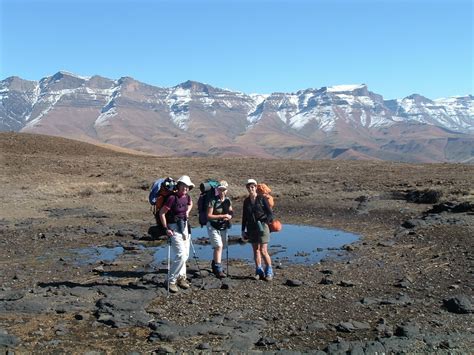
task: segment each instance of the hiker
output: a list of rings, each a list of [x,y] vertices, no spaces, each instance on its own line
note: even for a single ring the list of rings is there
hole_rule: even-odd
[[[188,222],[189,214],[193,206],[192,200],[188,193],[195,185],[191,181],[188,175],[183,175],[177,181],[177,193],[169,196],[165,203],[159,211],[160,222],[165,229],[172,249],[175,256],[169,271],[169,291],[173,293],[178,292],[178,286],[184,289],[191,287],[186,279],[186,263],[189,257],[190,241],[190,236],[188,230]]]
[[[214,250],[213,253],[213,259],[211,264],[212,270],[216,277],[223,278],[226,276],[221,263],[223,247],[228,247],[228,230],[230,227],[230,221],[233,216],[233,212],[230,199],[226,196],[228,188],[228,183],[222,179],[216,189],[217,196],[208,202],[207,215],[208,221],[206,225],[210,242]]]
[[[243,204],[242,225],[242,237],[249,240],[252,244],[254,259],[256,267],[256,271],[255,275],[257,279],[263,279],[268,281],[272,280],[274,275],[271,262],[271,258],[268,252],[268,245],[270,237],[270,233],[268,225],[273,219],[273,212],[269,206],[266,198],[257,194],[257,183],[255,179],[248,179],[246,185],[249,195],[245,199]],[[262,258],[265,265],[265,271],[262,267]]]

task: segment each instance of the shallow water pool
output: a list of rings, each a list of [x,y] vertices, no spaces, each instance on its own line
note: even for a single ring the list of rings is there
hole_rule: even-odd
[[[329,255],[333,255],[339,251],[343,245],[353,243],[359,239],[358,235],[338,230],[333,230],[309,226],[284,224],[281,232],[271,234],[269,246],[269,250],[273,260],[276,262],[281,261],[292,263],[298,263],[313,264],[318,262],[323,258]],[[198,259],[208,260],[212,260],[213,250],[210,244],[204,245],[198,244],[196,239],[204,237],[207,237],[207,228],[192,228],[192,236],[194,248]],[[249,261],[253,260],[252,248],[250,243],[243,244],[230,244],[228,252],[229,254],[229,259],[240,259]],[[167,257],[167,250],[166,246],[155,247],[154,259],[156,264],[162,263]],[[229,235],[233,237],[240,236],[240,224],[232,226]],[[226,251],[224,248],[222,260],[226,260]],[[194,257],[192,248],[190,251],[190,259]]]

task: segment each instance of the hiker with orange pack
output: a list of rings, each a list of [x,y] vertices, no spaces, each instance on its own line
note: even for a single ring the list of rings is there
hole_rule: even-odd
[[[243,205],[242,224],[242,237],[249,240],[252,244],[254,259],[256,270],[255,274],[256,278],[271,281],[274,275],[273,272],[271,258],[268,252],[268,245],[270,237],[270,232],[268,224],[273,221],[273,213],[271,208],[268,203],[267,199],[257,194],[257,183],[255,179],[249,179],[246,185],[249,195],[244,201]],[[262,258],[265,265],[265,270],[262,266]]]

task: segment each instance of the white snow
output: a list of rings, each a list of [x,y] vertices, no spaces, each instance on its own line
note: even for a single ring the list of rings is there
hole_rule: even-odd
[[[350,85],[339,85],[328,87],[327,90],[329,92],[345,92],[354,91],[354,90],[363,88],[367,85],[361,84],[352,84]]]
[[[63,74],[77,78],[82,79],[87,81],[91,79],[91,77],[89,76],[81,76],[71,72],[64,70],[60,70],[59,72]]]
[[[170,115],[174,124],[179,128],[183,130],[187,130],[188,126],[189,116],[189,112],[188,103],[192,101],[192,95],[190,90],[177,87],[168,95],[165,101],[168,106],[170,111]]]
[[[303,128],[307,124],[311,121],[315,121],[320,129],[325,132],[331,131],[335,126],[336,116],[332,110],[331,106],[318,106],[312,110],[301,113],[301,112],[291,117],[290,122],[291,127],[298,130]]]
[[[172,119],[172,120],[177,127],[183,130],[187,130],[188,128],[189,114],[188,112],[179,113],[176,113],[172,111],[170,111],[170,115]]]
[[[74,93],[75,89],[65,89],[59,91],[46,93],[39,96],[37,103],[46,105],[46,108],[42,111],[31,121],[26,126],[33,126],[37,124],[41,119],[45,115],[52,110],[58,101],[64,96]],[[30,115],[27,120],[31,119]]]
[[[94,123],[94,126],[105,126],[109,124],[110,119],[118,114],[117,110],[114,104],[114,100],[120,97],[121,93],[121,86],[116,82],[113,84],[118,86],[103,90],[98,90],[101,94],[106,96],[106,103],[103,109],[108,108],[106,111],[104,111],[99,115]]]
[[[117,111],[116,107],[111,107],[110,109],[105,112],[101,113],[97,118],[94,124],[94,126],[106,126],[110,124],[109,119],[117,115],[118,114]]]

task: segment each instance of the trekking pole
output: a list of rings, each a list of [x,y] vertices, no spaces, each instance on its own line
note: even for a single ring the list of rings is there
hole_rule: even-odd
[[[201,290],[204,286],[204,278],[203,278],[201,269],[198,262],[196,253],[193,242],[192,243],[192,238],[190,232],[189,234],[190,246],[191,246],[193,253],[193,257],[195,261],[197,267],[200,275],[200,277],[202,281]],[[187,229],[190,230],[191,228]]]
[[[170,267],[171,249],[171,239],[172,238],[168,237],[167,244],[168,244],[167,263],[167,297],[169,297],[170,291]]]
[[[229,244],[228,231],[226,231],[226,269],[227,277],[229,277]]]

